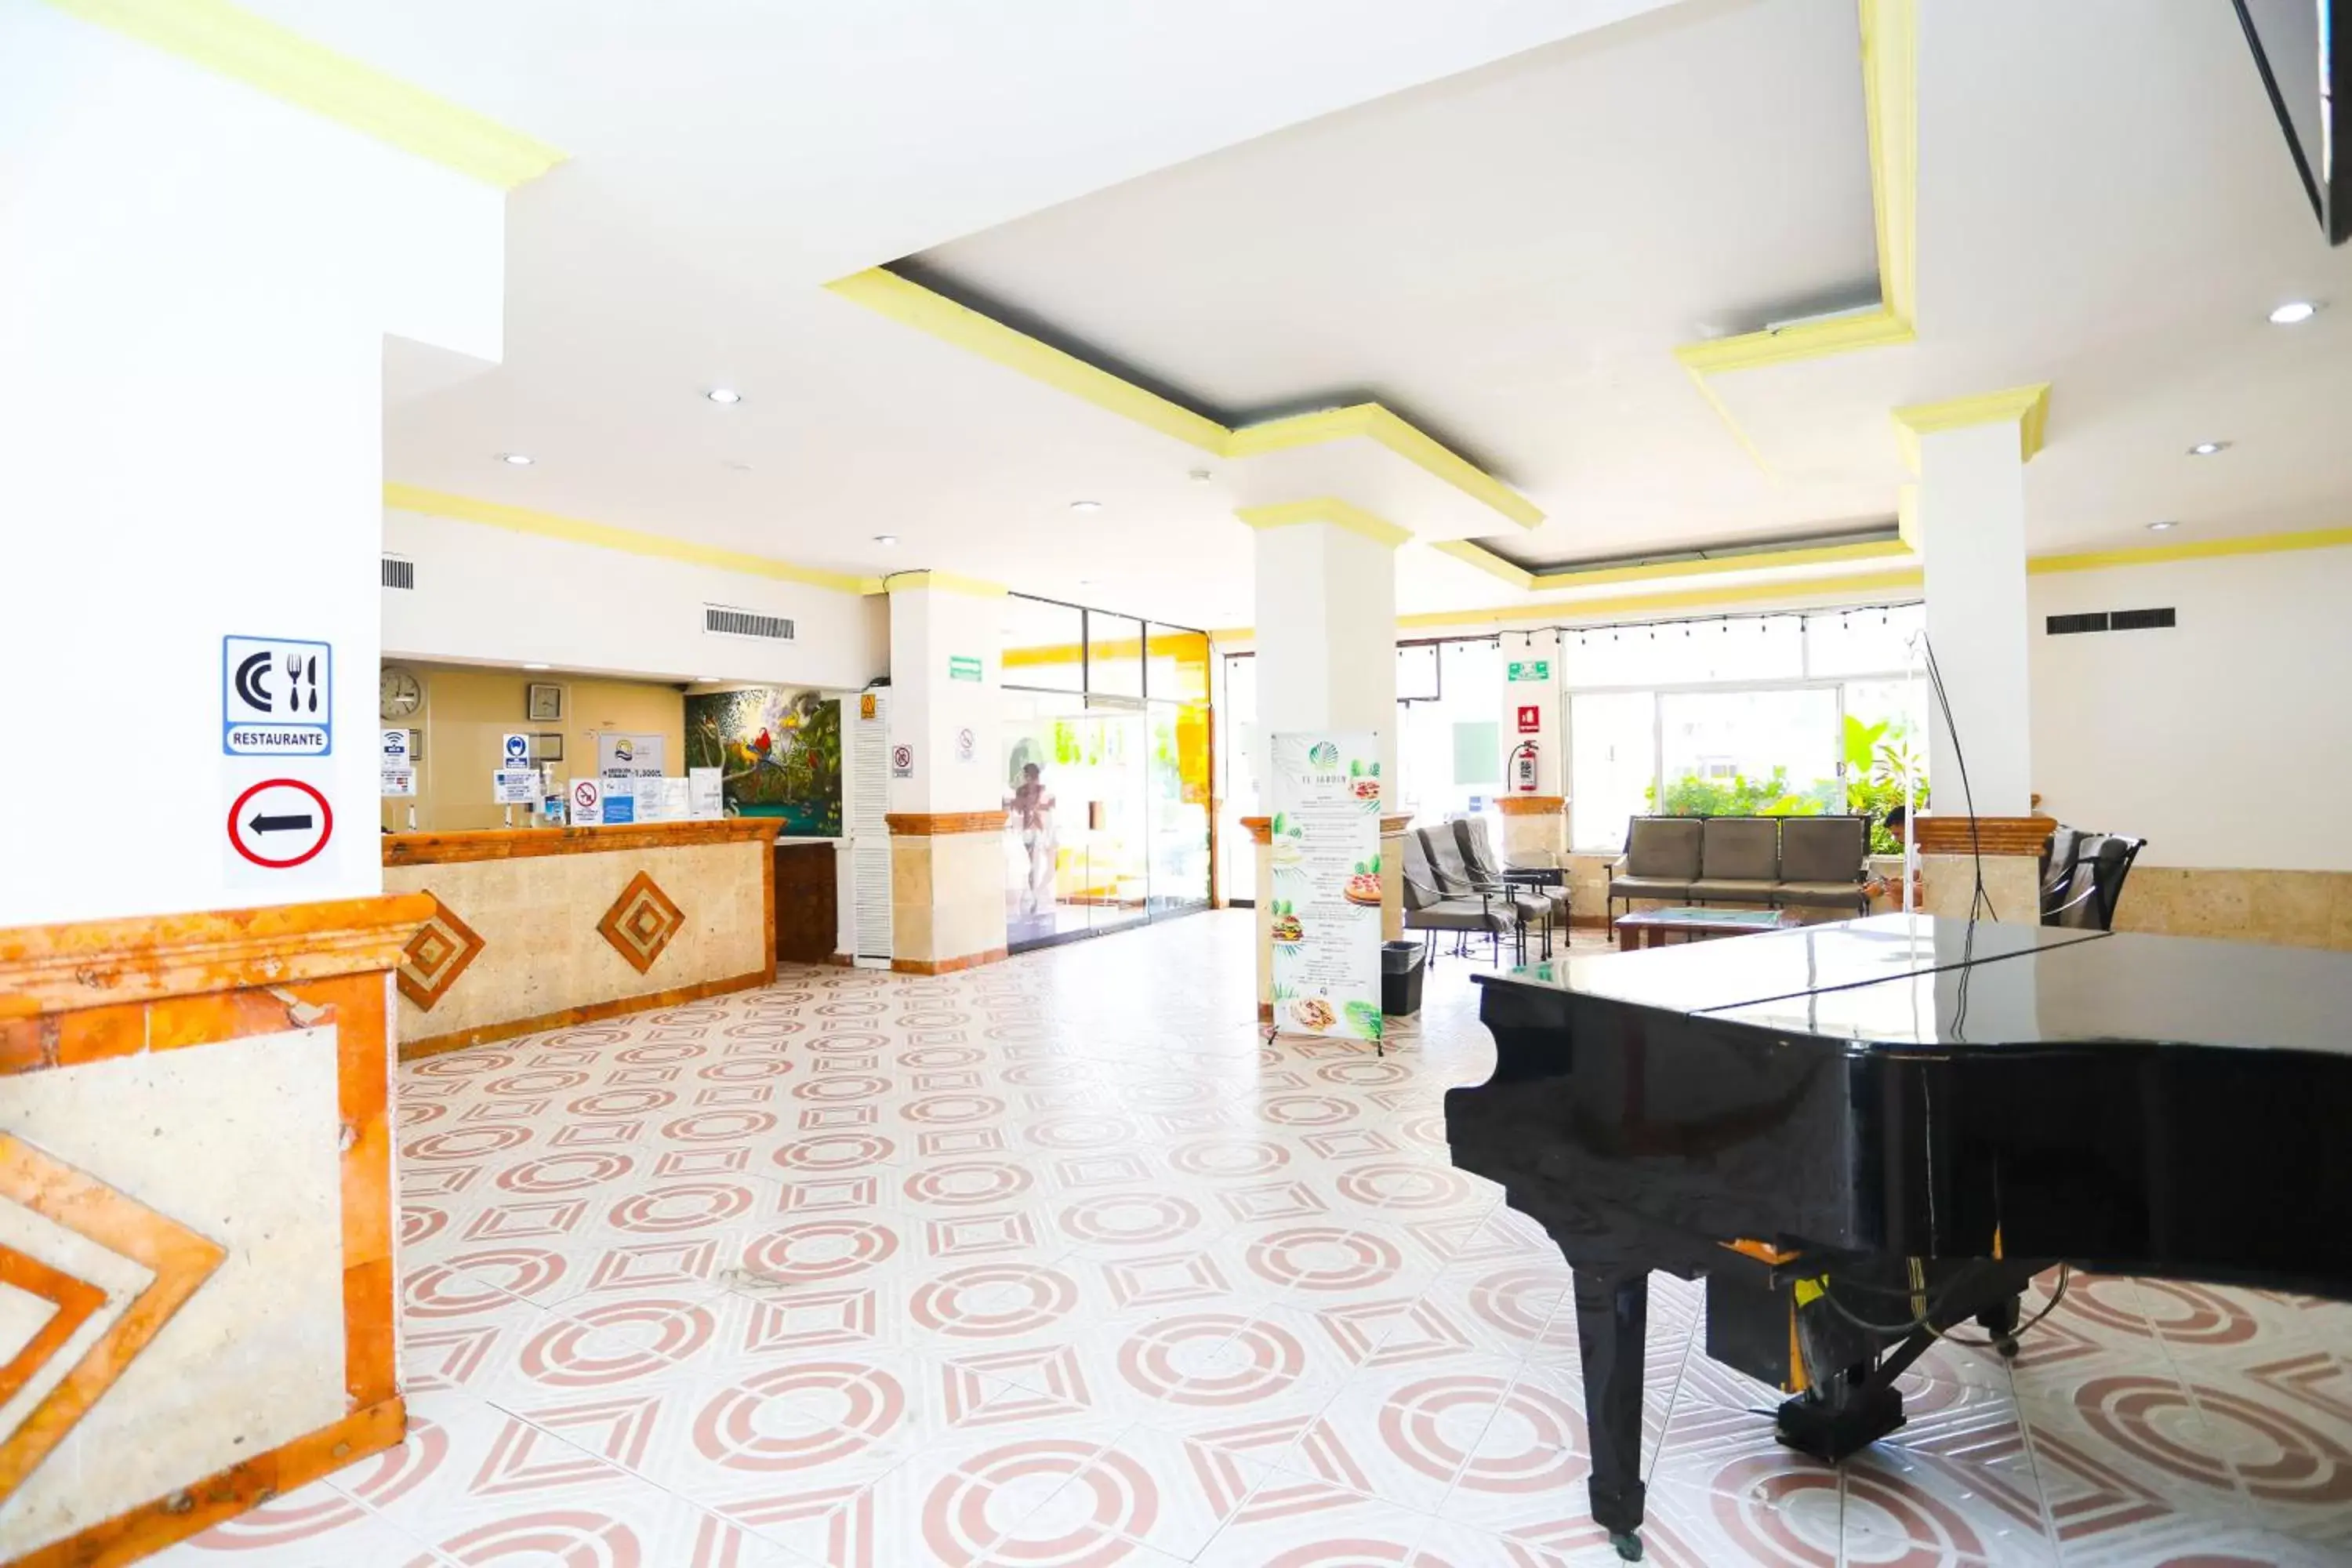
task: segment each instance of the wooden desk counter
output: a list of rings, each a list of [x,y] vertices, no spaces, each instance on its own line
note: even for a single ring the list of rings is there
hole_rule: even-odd
[[[397,972],[400,1056],[408,1058],[768,984],[774,974],[772,819],[727,818],[593,826],[387,835],[382,842],[386,891],[432,894],[436,908],[406,951]]]

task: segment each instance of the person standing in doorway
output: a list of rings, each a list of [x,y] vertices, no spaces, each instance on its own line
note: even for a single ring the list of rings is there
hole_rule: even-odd
[[[1027,877],[1019,913],[1024,919],[1047,913],[1053,906],[1056,848],[1054,819],[1055,799],[1043,782],[1041,765],[1032,761],[1022,765],[1019,782],[1006,804],[1027,857]]]

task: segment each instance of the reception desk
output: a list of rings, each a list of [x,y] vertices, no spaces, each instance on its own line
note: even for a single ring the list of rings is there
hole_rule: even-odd
[[[0,1285],[6,1332],[0,1372],[0,1563],[52,1568],[128,1562],[402,1440],[405,1423],[395,1376],[391,1142],[387,1121],[386,978],[431,907],[410,896],[0,930]]]
[[[433,906],[396,971],[399,1054],[404,1059],[767,984],[774,975],[773,842],[779,824],[765,818],[730,818],[604,826],[392,835],[383,840],[385,890],[431,895]]]

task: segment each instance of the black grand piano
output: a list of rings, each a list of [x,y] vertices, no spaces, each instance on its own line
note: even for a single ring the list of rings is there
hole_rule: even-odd
[[[1903,1423],[1895,1377],[1943,1331],[1957,1329],[2014,1352],[2021,1291],[2034,1276],[2060,1262],[2104,1272],[2239,1283],[2352,1300],[2352,957],[2231,942],[1893,915],[1636,952],[1580,954],[1478,980],[1498,1059],[1491,1080],[1445,1096],[1453,1163],[1503,1184],[1510,1205],[1543,1224],[1571,1267],[1591,1456],[1591,1510],[1625,1559],[1642,1555],[1641,1408],[1648,1273],[1705,1279],[1708,1355],[1780,1387],[1780,1437],[1833,1463]]]

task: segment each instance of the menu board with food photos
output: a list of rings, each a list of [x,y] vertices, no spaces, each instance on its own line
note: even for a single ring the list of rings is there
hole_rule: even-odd
[[[1377,735],[1362,734],[1278,733],[1272,736],[1271,920],[1274,1026],[1279,1031],[1377,1040],[1381,1039],[1381,818],[1383,802]]]

